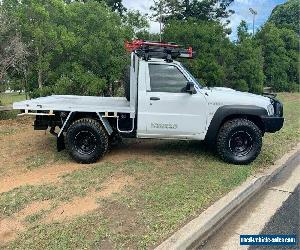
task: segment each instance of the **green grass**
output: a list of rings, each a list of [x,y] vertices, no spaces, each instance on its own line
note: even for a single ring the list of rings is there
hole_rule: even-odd
[[[45,217],[45,213],[46,211],[44,210],[39,211],[38,213],[34,213],[34,214],[26,216],[25,219],[26,222],[31,224],[35,223],[39,221],[43,218]]]
[[[75,249],[95,249],[99,248],[132,249],[138,249],[151,248],[176,230],[184,223],[200,213],[211,204],[247,179],[250,175],[267,167],[298,143],[300,138],[299,122],[300,104],[300,93],[294,94],[280,94],[279,98],[284,102],[286,122],[283,129],[275,134],[265,134],[263,148],[259,158],[248,166],[236,166],[222,162],[216,155],[205,148],[204,144],[196,142],[178,142],[174,141],[162,143],[153,150],[151,160],[134,157],[121,163],[101,162],[91,167],[73,172],[62,177],[59,185],[25,186],[0,195],[0,217],[7,217],[19,211],[33,201],[49,200],[57,204],[62,201],[69,200],[76,196],[84,196],[92,189],[100,190],[104,182],[117,173],[134,177],[136,183],[121,192],[110,197],[99,200],[100,208],[92,213],[67,222],[45,225],[38,222],[44,214],[34,214],[26,220],[31,226],[14,241],[7,245],[7,249]],[[40,162],[44,163],[44,159],[32,165],[39,167]]]
[[[36,156],[31,156],[27,158],[26,158],[25,162],[27,169],[31,170],[34,169],[38,168],[46,164],[48,159],[49,158],[44,155],[34,155]]]
[[[20,112],[17,110],[14,110],[10,111],[0,111],[0,120],[3,120],[16,119],[17,116]]]
[[[0,130],[0,136],[5,136],[13,134],[17,131],[16,130],[15,128],[4,128]]]
[[[18,241],[13,242],[7,249],[77,249],[97,249],[105,244],[104,240],[109,234],[109,232],[106,219],[99,214],[95,213],[95,214],[82,217],[66,223],[61,224],[41,225],[33,227],[27,232],[21,235]],[[34,233],[36,237],[32,237]]]
[[[25,94],[21,93],[22,94],[16,93],[0,93],[0,105],[6,106],[9,105],[13,104],[15,102],[22,101],[26,99],[26,98]]]
[[[59,193],[59,190],[55,186],[51,185],[47,185],[33,186],[27,185],[29,186],[24,186],[20,187],[8,192],[1,194],[0,199],[0,218],[10,216],[18,212],[23,209],[26,205],[36,201],[51,200],[56,200]]]
[[[46,167],[55,163],[56,164],[62,164],[66,162],[71,161],[71,159],[67,151],[63,151],[59,153],[56,152],[56,138],[51,136],[49,141],[51,142],[50,147],[53,151],[46,150],[35,155],[31,155],[25,158],[25,160],[21,163],[29,170],[31,170],[39,168]],[[0,136],[2,132],[4,134],[6,130],[0,130]],[[15,132],[17,129],[13,130],[15,131],[11,131],[11,134]]]
[[[11,105],[15,102],[22,101],[26,99],[26,98],[25,94],[21,93],[22,94],[16,93],[0,93],[0,106],[7,106]],[[2,120],[15,119],[17,115],[20,112],[17,110],[14,110],[10,111],[0,111],[0,120]]]

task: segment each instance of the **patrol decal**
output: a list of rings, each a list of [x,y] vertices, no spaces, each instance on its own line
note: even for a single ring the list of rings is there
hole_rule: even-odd
[[[152,122],[151,124],[151,128],[158,129],[172,129],[174,130],[178,128],[178,125],[176,124],[170,124],[158,123]]]

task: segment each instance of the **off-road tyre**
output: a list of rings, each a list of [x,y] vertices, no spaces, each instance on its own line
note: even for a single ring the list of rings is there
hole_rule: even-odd
[[[107,152],[108,146],[108,136],[106,132],[100,123],[96,120],[87,118],[83,118],[72,123],[68,129],[66,135],[66,147],[70,155],[76,162],[85,164],[89,164],[97,162]]]
[[[220,157],[226,162],[235,164],[240,165],[246,165],[254,161],[259,154],[261,150],[262,144],[262,132],[256,124],[251,121],[244,119],[239,118],[237,119],[233,119],[226,122],[223,125],[220,129],[217,138],[217,151]]]

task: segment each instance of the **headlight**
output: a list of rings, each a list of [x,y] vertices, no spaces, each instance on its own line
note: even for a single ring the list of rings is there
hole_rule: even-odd
[[[267,111],[269,116],[273,116],[274,114],[274,106],[271,104],[269,104],[267,108]]]

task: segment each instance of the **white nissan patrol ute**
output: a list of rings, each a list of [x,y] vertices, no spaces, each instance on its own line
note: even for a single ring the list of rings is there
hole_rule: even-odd
[[[126,44],[127,49],[131,51],[131,65],[129,71],[124,77],[126,97],[101,97],[62,95],[56,95],[18,102],[13,104],[13,108],[21,111],[21,115],[32,115],[36,117],[34,124],[35,130],[48,130],[57,137],[57,147],[59,152],[66,147],[72,157],[79,163],[93,163],[100,159],[107,151],[110,143],[121,137],[190,140],[205,140],[207,144],[213,146],[224,161],[236,164],[249,164],[259,155],[262,145],[262,137],[267,132],[274,133],[282,128],[284,121],[282,104],[272,96],[263,96],[241,92],[221,87],[209,88],[201,86],[182,64],[174,59],[179,58],[193,58],[192,49],[183,50],[178,45],[171,43],[146,42],[141,40],[137,40]],[[59,128],[59,132],[55,132],[57,127]]]

